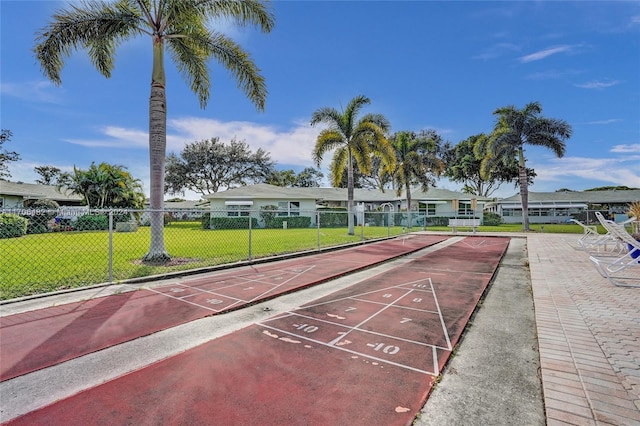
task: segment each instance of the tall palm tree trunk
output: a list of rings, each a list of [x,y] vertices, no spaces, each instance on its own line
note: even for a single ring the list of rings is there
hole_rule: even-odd
[[[405,187],[407,203],[407,216],[408,224],[407,226],[410,231],[412,227],[412,217],[411,210],[412,204],[410,188],[410,184],[408,180],[406,180]]]
[[[526,169],[526,165],[524,157],[524,153],[521,148],[519,151],[519,182],[521,201],[522,207],[523,231],[529,231],[528,203],[528,182]]]
[[[354,226],[354,220],[353,216],[354,212],[354,184],[353,161],[350,149],[348,152],[347,183],[348,201],[347,212],[348,210],[348,235],[355,235]]]
[[[165,250],[163,228],[163,206],[166,146],[166,107],[165,80],[163,58],[163,40],[156,36],[153,47],[153,67],[150,100],[149,105],[149,139],[150,161],[150,180],[151,184],[150,193],[150,222],[151,240],[149,252],[142,259],[147,262],[162,263],[169,261],[171,256]]]

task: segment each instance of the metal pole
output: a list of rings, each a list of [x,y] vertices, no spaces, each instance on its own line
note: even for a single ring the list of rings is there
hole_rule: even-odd
[[[316,211],[317,221],[317,249],[320,250],[321,244],[320,222],[320,212],[318,211]]]
[[[251,211],[248,218],[249,222],[249,226],[248,245],[248,260],[250,261],[252,258],[252,220]]]
[[[108,241],[108,282],[113,282],[113,212],[111,209],[109,212],[109,231],[108,236],[109,234]]]

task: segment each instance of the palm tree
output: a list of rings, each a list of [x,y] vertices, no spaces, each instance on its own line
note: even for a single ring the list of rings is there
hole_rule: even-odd
[[[519,172],[518,179],[522,206],[523,224],[523,231],[529,231],[528,204],[528,190],[529,180],[524,153],[524,145],[540,146],[552,150],[559,159],[564,155],[566,149],[565,142],[572,134],[572,128],[565,120],[541,117],[542,108],[539,102],[533,102],[526,105],[523,109],[519,110],[514,106],[508,106],[496,109],[493,114],[499,116],[491,136],[486,140],[485,155],[481,167],[484,174],[501,165],[507,166],[517,158]]]
[[[391,142],[394,148],[397,162],[395,169],[391,171],[390,176],[399,197],[404,189],[406,194],[408,218],[408,225],[410,229],[412,224],[411,213],[412,207],[411,186],[420,184],[423,192],[428,190],[429,185],[434,185],[436,180],[445,169],[445,164],[439,157],[441,141],[439,135],[432,131],[423,131],[418,134],[406,131],[397,133],[392,137]],[[385,177],[381,176],[381,182]]]
[[[207,62],[213,57],[234,74],[240,87],[259,110],[263,110],[267,91],[264,79],[248,54],[232,40],[219,32],[208,29],[207,25],[213,18],[231,18],[241,25],[253,24],[266,33],[274,26],[274,17],[263,2],[254,0],[119,0],[110,3],[92,0],[55,12],[52,20],[39,34],[36,41],[35,52],[46,76],[57,85],[61,84],[61,71],[64,61],[71,51],[83,48],[87,50],[92,61],[100,73],[109,78],[113,69],[116,49],[125,40],[145,35],[152,37],[153,59],[149,108],[150,192],[151,226],[150,251],[143,257],[146,262],[162,263],[171,259],[164,246],[162,210],[163,206],[166,145],[166,111],[164,53],[166,48],[182,76],[198,96],[201,108],[205,108],[209,97],[210,82]]]
[[[319,133],[313,152],[313,159],[319,168],[324,154],[330,151],[335,151],[331,164],[332,185],[338,188],[345,167],[347,168],[348,218],[348,235],[354,235],[354,223],[353,219],[354,205],[353,164],[355,159],[361,172],[367,174],[371,172],[372,156],[380,156],[387,169],[393,169],[395,165],[395,157],[393,149],[385,136],[390,126],[386,118],[379,114],[366,114],[360,120],[356,121],[358,114],[364,105],[370,104],[370,99],[360,94],[351,100],[344,111],[340,112],[334,108],[326,107],[319,109],[312,114],[311,126],[322,123],[327,126]]]
[[[140,180],[134,178],[123,166],[107,164],[103,162],[96,166],[94,162],[87,170],[80,169],[74,166],[73,173],[62,173],[59,180],[58,187],[68,193],[82,195],[89,208],[133,208],[140,209],[144,207],[145,198]]]

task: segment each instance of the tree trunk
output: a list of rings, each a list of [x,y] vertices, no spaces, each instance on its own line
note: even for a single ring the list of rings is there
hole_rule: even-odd
[[[354,189],[353,162],[351,152],[348,148],[347,180],[348,200],[347,212],[348,210],[348,235],[354,235],[354,220],[353,216],[354,210]]]
[[[520,150],[519,155],[519,180],[520,192],[522,208],[522,219],[523,231],[529,231],[528,204],[528,182],[525,165],[524,154],[522,150]]]
[[[165,83],[163,56],[163,44],[162,39],[155,37],[153,48],[153,68],[150,99],[149,104],[149,141],[150,163],[150,223],[151,239],[149,252],[143,257],[143,261],[153,263],[166,263],[171,259],[165,248],[163,230],[163,208],[166,144],[166,106]]]

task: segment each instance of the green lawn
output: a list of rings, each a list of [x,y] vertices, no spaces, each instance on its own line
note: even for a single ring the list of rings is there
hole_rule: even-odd
[[[199,223],[175,222],[165,227],[165,245],[174,260],[169,266],[153,266],[142,264],[140,260],[147,250],[150,239],[148,227],[142,227],[131,233],[114,233],[112,244],[113,259],[112,266],[112,280],[116,281],[235,262],[269,256],[357,242],[363,239],[373,239],[402,234],[402,227],[381,227],[369,226],[356,228],[355,236],[348,236],[345,228],[315,229],[256,229],[251,232],[251,253],[249,253],[249,234],[247,230],[203,230]],[[70,288],[81,287],[109,281],[109,237],[107,231],[35,234],[17,238],[0,240],[0,300]],[[544,225],[543,232],[556,233],[582,233],[582,228],[573,224]],[[521,232],[521,224],[493,226],[483,226],[478,229],[482,232]],[[428,230],[451,232],[449,227],[429,227]],[[540,225],[531,225],[532,231],[540,231]]]
[[[251,231],[251,254],[249,250],[249,230],[202,230],[200,223],[176,222],[165,227],[165,245],[174,260],[169,266],[152,266],[143,264],[139,261],[147,251],[150,239],[149,227],[142,227],[133,233],[113,233],[112,250],[113,254],[112,277],[114,281],[229,263],[269,256],[358,242],[364,239],[380,238],[402,233],[402,227],[371,227],[357,228],[354,236],[348,236],[345,228],[318,229],[257,229]],[[106,231],[36,234],[17,238],[0,240],[0,300],[69,288],[80,287],[109,281],[109,235]]]

